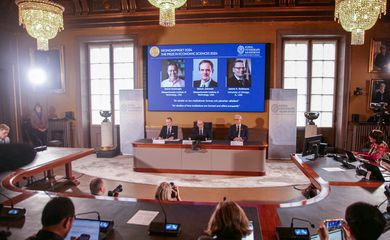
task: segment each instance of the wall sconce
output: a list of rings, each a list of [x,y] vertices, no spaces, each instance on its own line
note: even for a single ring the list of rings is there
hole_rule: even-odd
[[[353,94],[355,95],[353,96],[358,96],[363,95],[363,89],[359,87],[355,87],[357,88],[355,89]]]

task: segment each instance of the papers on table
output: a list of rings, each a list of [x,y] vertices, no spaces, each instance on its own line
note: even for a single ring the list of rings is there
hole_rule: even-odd
[[[339,167],[328,167],[326,168],[321,168],[324,170],[330,172],[343,172],[346,170]]]
[[[193,141],[191,140],[183,140],[182,143],[184,145],[192,145]]]
[[[163,139],[153,139],[153,142],[151,143],[156,144],[165,144],[165,140]]]
[[[241,141],[231,141],[230,144],[232,146],[242,146],[245,144]]]
[[[131,218],[129,219],[127,223],[130,224],[144,225],[148,226],[152,221],[158,214],[160,212],[156,211],[138,210],[136,214]]]

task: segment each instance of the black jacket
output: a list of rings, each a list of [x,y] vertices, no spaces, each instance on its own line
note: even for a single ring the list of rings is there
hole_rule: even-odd
[[[167,130],[167,126],[165,126],[167,125],[163,126],[160,132],[159,137],[163,138],[164,139],[168,139],[166,138],[173,137],[175,139],[179,138],[178,137],[178,126],[173,126],[171,127],[171,131],[168,135]]]

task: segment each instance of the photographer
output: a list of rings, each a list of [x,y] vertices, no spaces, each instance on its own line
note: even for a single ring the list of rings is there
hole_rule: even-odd
[[[381,212],[375,207],[367,203],[361,202],[356,202],[351,205],[346,209],[345,216],[345,223],[342,227],[344,234],[344,239],[349,240],[374,240],[379,238],[385,228],[386,222]],[[329,239],[329,235],[327,230],[324,225],[321,225],[318,231],[321,240],[325,240]]]
[[[160,183],[160,184],[156,190],[155,197],[155,199],[166,201],[181,201],[181,199],[178,187],[172,182],[171,183],[165,182]]]
[[[105,186],[103,180],[100,178],[95,178],[91,180],[90,185],[89,184],[91,194],[94,195],[100,196],[105,194]]]

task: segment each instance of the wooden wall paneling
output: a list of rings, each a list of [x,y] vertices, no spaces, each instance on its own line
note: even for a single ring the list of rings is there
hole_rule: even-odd
[[[298,6],[312,6],[329,5],[335,5],[335,1],[333,0],[295,0],[295,5]]]
[[[199,9],[216,8],[224,8],[226,3],[226,1],[224,0],[187,0],[188,3],[189,1],[189,6],[193,9]],[[234,1],[236,0],[231,0]]]
[[[122,3],[121,0],[92,0],[91,3],[90,10],[91,8],[91,13],[112,12],[119,12],[122,10],[121,7]]]
[[[280,1],[274,0],[239,0],[237,1],[241,2],[240,7],[246,8],[247,7],[256,7],[273,6],[278,6],[279,4],[279,2],[284,2],[284,0],[278,0]],[[284,4],[283,4],[281,5],[286,5]]]

